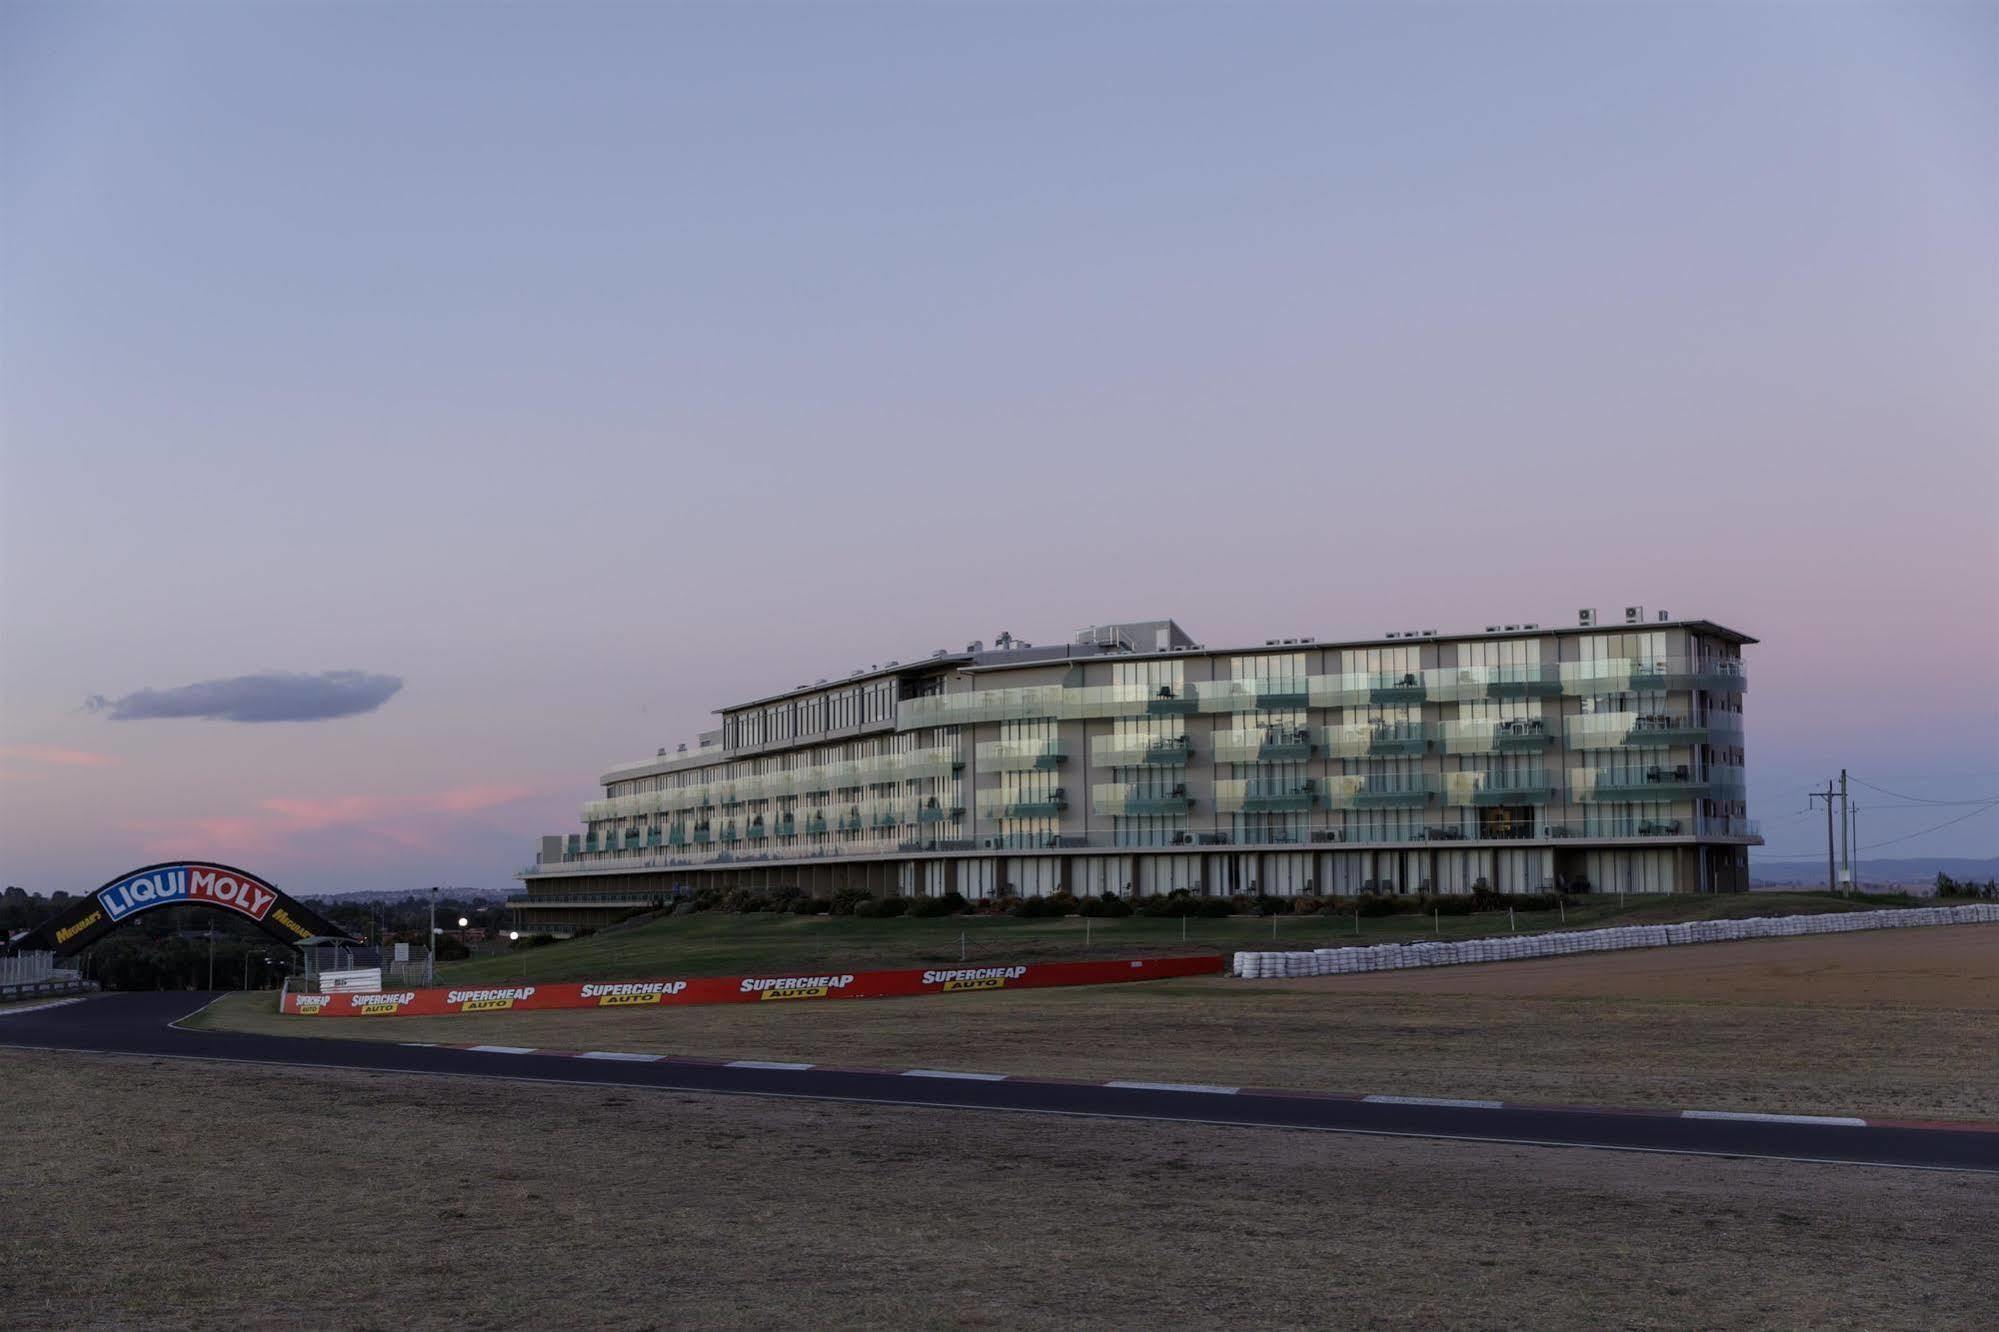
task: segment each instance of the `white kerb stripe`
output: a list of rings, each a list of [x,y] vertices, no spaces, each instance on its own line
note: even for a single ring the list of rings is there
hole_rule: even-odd
[[[724,1067],[784,1071],[804,1071],[814,1068],[813,1063],[800,1063],[745,1060],[729,1061]]]
[[[1503,1107],[1503,1102],[1491,1100],[1384,1095],[1369,1095],[1362,1098],[1367,1103],[1463,1108],[1496,1109]]]
[[[12,1008],[0,1009],[0,1017],[39,1011],[81,1002],[83,997],[73,997],[20,1005]]]
[[[584,1052],[575,1057],[594,1060],[640,1062],[656,1062],[663,1059],[664,1055],[652,1054],[613,1052]]]
[[[1003,1081],[1007,1075],[972,1072],[963,1072],[923,1069],[911,1069],[903,1072],[901,1076],[910,1077],[937,1078],[988,1081]]]
[[[1868,1122],[1864,1118],[1763,1113],[1686,1110],[1680,1113],[1682,1118],[1695,1119],[1709,1119],[1856,1127],[1868,1127]]]
[[[505,1054],[526,1054],[535,1052],[536,1047],[517,1047],[498,1045],[476,1045],[468,1048],[474,1052]]]
[[[1219,1094],[1236,1094],[1239,1088],[1230,1086],[1139,1081],[1112,1081],[1102,1084],[1107,1087],[1124,1089]]]

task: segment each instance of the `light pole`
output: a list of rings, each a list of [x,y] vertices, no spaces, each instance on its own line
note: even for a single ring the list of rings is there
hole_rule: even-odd
[[[434,969],[437,935],[435,920],[437,897],[439,890],[438,886],[432,886],[429,913],[429,932],[427,940],[427,952],[426,985],[434,984]]]

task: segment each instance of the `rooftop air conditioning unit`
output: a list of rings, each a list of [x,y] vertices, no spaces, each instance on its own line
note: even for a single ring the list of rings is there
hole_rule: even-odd
[[[1658,621],[1662,622],[1666,622],[1670,620],[1669,612],[1661,609],[1657,614]]]
[[[1515,632],[1520,629],[1520,625],[1516,624],[1508,624],[1504,626],[1505,631],[1510,632]]]
[[[1597,611],[1589,608],[1578,609],[1578,624],[1582,627],[1594,627],[1597,622]]]
[[[1539,626],[1538,623],[1526,623],[1521,626],[1525,630],[1538,630]]]
[[[1399,632],[1390,631],[1384,636],[1389,639],[1396,639],[1400,637]]]
[[[940,658],[946,655],[946,649],[937,649],[930,654],[931,659]]]
[[[1644,619],[1644,608],[1640,606],[1626,606],[1625,611],[1625,622],[1629,624],[1634,623],[1641,623]]]
[[[1485,632],[1490,633],[1495,633],[1500,632],[1501,626],[1495,624],[1485,626]]]

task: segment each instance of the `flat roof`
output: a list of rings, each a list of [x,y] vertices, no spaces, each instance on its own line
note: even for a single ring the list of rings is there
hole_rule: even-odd
[[[1759,640],[1715,622],[1704,620],[1677,619],[1634,623],[1555,626],[1541,625],[1528,629],[1406,635],[1372,638],[1247,644],[1214,648],[1204,646],[1160,651],[1107,653],[1102,656],[1123,660],[1248,655],[1356,648],[1401,647],[1416,644],[1535,638],[1549,636],[1682,628],[1703,632],[1742,645],[1755,645]],[[967,672],[985,672],[1034,663],[1001,660],[988,662],[983,659],[961,669]]]

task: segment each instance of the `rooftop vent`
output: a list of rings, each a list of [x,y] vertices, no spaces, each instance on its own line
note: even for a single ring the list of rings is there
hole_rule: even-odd
[[[1540,627],[1538,623],[1526,623],[1521,626],[1523,630],[1531,631],[1536,630]]]
[[[1495,633],[1500,632],[1501,626],[1495,624],[1485,626],[1485,632],[1490,633]]]
[[[1401,637],[1400,633],[1393,631],[1391,631],[1386,633],[1385,637],[1389,639],[1397,639]]]
[[[1659,622],[1667,622],[1670,618],[1669,612],[1664,610],[1657,611],[1657,618]]]
[[[1516,632],[1520,629],[1520,625],[1516,623],[1517,624],[1508,624],[1503,627],[1506,632]]]
[[[657,757],[663,757],[666,755],[667,751],[664,747],[660,747],[657,751]]]
[[[930,655],[932,659],[942,658],[947,655],[946,649],[941,648],[933,651]]]

